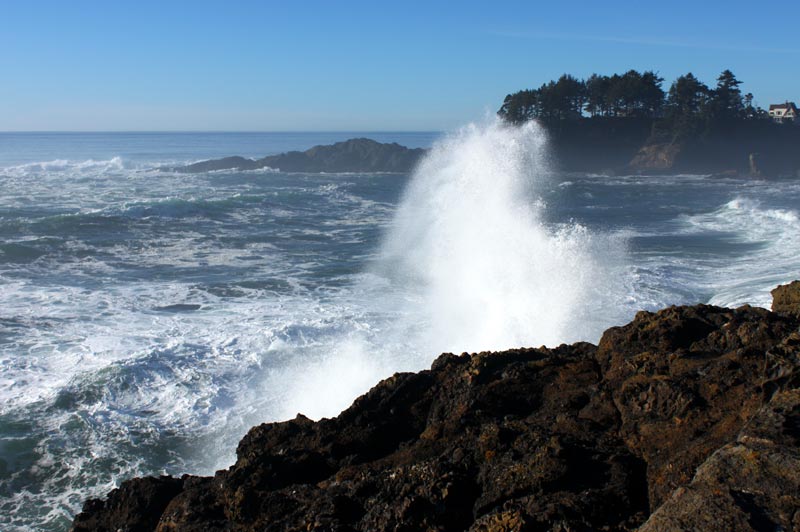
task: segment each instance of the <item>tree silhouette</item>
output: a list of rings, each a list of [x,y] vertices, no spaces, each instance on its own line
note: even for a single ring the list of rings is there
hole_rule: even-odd
[[[713,93],[712,107],[715,118],[722,119],[728,119],[743,118],[745,107],[740,89],[738,88],[741,83],[730,70],[725,69],[720,75],[717,80],[717,86]]]
[[[542,84],[539,88],[523,90],[506,96],[498,114],[509,122],[520,123],[534,119],[548,123],[612,117],[616,119],[638,118],[652,119],[657,130],[671,132],[675,138],[708,131],[715,124],[739,120],[763,119],[766,115],[764,111],[754,106],[752,93],[743,97],[739,87],[741,83],[730,70],[724,70],[717,79],[716,87],[712,90],[691,73],[678,77],[671,85],[667,94],[662,88],[663,78],[653,71],[640,72],[632,69],[622,74],[605,75],[593,74],[584,81],[566,73],[556,80]]]

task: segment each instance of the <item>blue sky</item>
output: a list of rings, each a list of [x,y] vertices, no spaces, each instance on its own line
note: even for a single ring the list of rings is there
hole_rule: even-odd
[[[496,111],[506,93],[537,86],[566,72],[583,78],[594,72],[610,74],[631,69],[654,69],[669,81],[689,70],[711,85],[721,70],[731,68],[760,105],[800,98],[800,41],[797,37],[800,5],[791,1],[553,2],[453,2],[261,1],[74,1],[0,0],[0,130],[258,130],[263,131],[354,130],[446,130]]]

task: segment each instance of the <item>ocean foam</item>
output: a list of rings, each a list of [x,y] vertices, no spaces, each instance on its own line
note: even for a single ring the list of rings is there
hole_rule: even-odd
[[[596,339],[614,317],[612,308],[626,313],[621,297],[625,257],[624,239],[595,233],[578,224],[547,224],[542,217],[547,208],[539,193],[551,185],[546,136],[536,124],[510,128],[498,121],[483,125],[470,125],[437,143],[416,170],[388,229],[379,254],[369,271],[353,289],[355,306],[335,313],[341,317],[350,316],[343,334],[326,338],[318,334],[289,365],[272,369],[262,385],[273,394],[278,408],[269,409],[268,418],[285,419],[300,413],[312,418],[335,415],[377,382],[395,372],[425,369],[440,352],[489,350]],[[273,344],[279,352],[295,342]]]
[[[736,197],[714,212],[688,217],[686,221],[694,231],[716,231],[730,234],[733,241],[750,244],[749,250],[720,264],[709,266],[704,282],[714,294],[708,302],[716,305],[733,307],[746,304],[770,308],[772,299],[769,291],[777,285],[794,280],[800,271],[800,256],[797,252],[800,247],[800,218],[797,210],[768,208],[763,207],[760,201],[744,197]]]
[[[550,175],[546,135],[535,122],[517,128],[496,122],[486,126],[470,126],[438,143],[421,163],[398,210],[397,217],[384,246],[384,267],[397,283],[406,284],[409,291],[419,296],[418,309],[429,325],[426,342],[419,347],[428,352],[497,349],[528,345],[550,345],[582,339],[596,340],[599,333],[589,317],[605,299],[598,289],[614,281],[614,262],[625,254],[623,242],[614,242],[577,224],[549,225],[542,218],[547,207],[539,194],[549,186]]]
[[[224,175],[204,176],[155,172],[156,164],[132,164],[121,159],[47,162],[3,169],[0,229],[9,262],[0,264],[0,370],[0,425],[9,473],[0,486],[9,496],[0,502],[0,528],[25,530],[32,522],[62,530],[85,498],[103,495],[131,475],[209,473],[232,463],[237,442],[252,425],[304,415],[314,418],[336,415],[362,393],[393,372],[423,369],[442,351],[470,351],[598,339],[603,328],[628,321],[637,309],[700,301],[694,296],[707,293],[714,303],[765,303],[770,288],[798,270],[798,210],[755,200],[769,190],[779,198],[790,186],[724,183],[742,192],[739,198],[704,204],[664,224],[635,219],[633,228],[577,223],[560,217],[553,190],[579,197],[590,185],[594,198],[568,207],[581,216],[597,207],[612,218],[651,189],[703,191],[720,183],[691,176],[610,178],[570,176],[568,186],[549,171],[546,136],[534,123],[516,129],[496,122],[465,127],[437,143],[412,177],[397,209],[392,195],[365,191],[365,184],[384,190],[393,176]],[[659,248],[661,237],[718,237],[743,250],[736,256],[679,247]],[[636,237],[659,241],[639,255],[627,247]]]

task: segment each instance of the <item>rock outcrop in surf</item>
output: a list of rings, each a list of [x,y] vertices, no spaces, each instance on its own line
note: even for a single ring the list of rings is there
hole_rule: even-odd
[[[187,166],[166,168],[164,170],[186,173],[195,173],[225,170],[253,170],[269,168],[286,172],[306,172],[311,173],[328,172],[333,173],[356,172],[366,172],[406,173],[411,171],[427,150],[420,148],[413,149],[394,143],[381,143],[365,138],[357,138],[329,145],[319,145],[302,152],[294,151],[264,157],[260,159],[252,159],[236,156],[198,162]]]
[[[293,420],[254,427],[238,445],[236,464],[212,477],[150,478],[129,480],[103,500],[87,501],[72,530],[273,530],[364,531],[387,530],[494,531],[549,530],[793,530],[800,525],[800,309],[796,285],[779,290],[775,312],[745,306],[734,310],[706,305],[671,307],[655,313],[641,311],[629,325],[607,329],[597,346],[584,342],[556,347],[440,356],[426,372],[396,374],[378,384],[339,416],[315,422],[299,415]]]

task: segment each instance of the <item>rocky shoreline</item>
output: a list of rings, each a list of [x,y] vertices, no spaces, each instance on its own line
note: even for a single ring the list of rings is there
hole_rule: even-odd
[[[695,142],[660,142],[650,139],[651,122],[646,120],[599,120],[559,124],[546,126],[555,167],[564,172],[588,173],[653,175],[657,176],[672,173],[706,174],[714,176],[752,178],[800,178],[800,162],[794,155],[800,135],[800,128],[788,128],[779,135],[769,128],[763,134],[729,138],[713,138]],[[248,171],[264,169],[293,173],[410,173],[429,150],[421,148],[412,149],[395,143],[381,143],[365,138],[355,138],[329,145],[319,145],[302,152],[293,151],[256,159],[234,156],[198,162],[186,166],[164,167],[160,170],[181,173],[201,173],[227,170]]]
[[[239,443],[235,465],[210,477],[143,478],[127,481],[104,500],[89,500],[74,521],[73,531],[208,531],[212,530],[327,531],[535,531],[800,530],[800,281],[774,290],[773,312],[747,306],[731,309],[702,305],[667,308],[656,313],[639,312],[631,323],[607,330],[597,346],[588,343],[499,352],[440,356],[427,371],[397,374],[383,381],[335,418],[314,422],[300,415],[293,420],[256,426]]]

